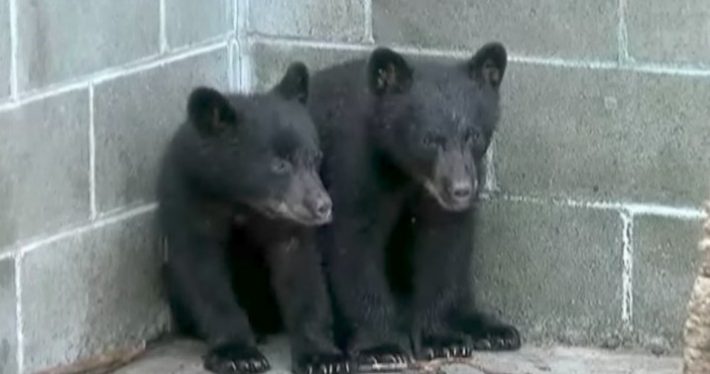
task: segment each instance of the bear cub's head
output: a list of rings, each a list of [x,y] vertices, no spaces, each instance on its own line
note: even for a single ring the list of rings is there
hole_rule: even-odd
[[[266,93],[247,95],[223,95],[212,88],[200,87],[193,90],[188,99],[188,114],[189,122],[197,132],[198,143],[191,158],[200,169],[197,173],[200,185],[212,194],[235,204],[242,204],[272,219],[282,219],[304,225],[320,225],[331,221],[331,200],[317,174],[322,157],[315,128],[305,106],[308,96],[308,71],[304,64],[298,62],[290,65],[280,83]]]
[[[507,65],[507,52],[500,43],[490,43],[485,45],[466,61],[453,63],[427,60],[409,62],[401,55],[389,49],[381,47],[372,52],[367,65],[368,85],[373,98],[374,110],[370,125],[378,147],[399,167],[424,187],[443,209],[454,211],[469,209],[478,191],[483,175],[483,159],[489,145],[499,117],[499,89]]]

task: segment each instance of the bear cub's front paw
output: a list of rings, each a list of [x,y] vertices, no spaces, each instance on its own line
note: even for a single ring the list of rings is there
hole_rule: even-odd
[[[204,357],[204,367],[208,370],[220,374],[252,374],[264,372],[270,370],[270,364],[260,351],[255,347],[237,343],[227,343],[211,349]]]

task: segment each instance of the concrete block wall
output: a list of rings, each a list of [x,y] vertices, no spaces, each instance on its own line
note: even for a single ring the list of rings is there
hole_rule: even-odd
[[[677,3],[658,0],[535,1],[429,0],[154,0],[142,1],[0,0],[0,374],[30,373],[140,343],[170,328],[158,276],[162,253],[154,229],[154,183],[160,150],[184,114],[184,100],[190,88],[201,83],[224,89],[249,90],[273,85],[291,60],[303,60],[313,69],[366,53],[376,44],[391,46],[411,55],[465,58],[487,40],[500,40],[508,46],[512,58],[504,85],[504,117],[491,154],[488,198],[482,205],[476,243],[476,280],[482,304],[520,324],[528,342],[640,347],[662,352],[677,350],[684,310],[693,275],[700,201],[705,197],[710,166],[708,127],[710,84],[710,56],[708,48],[709,3],[698,0]]]

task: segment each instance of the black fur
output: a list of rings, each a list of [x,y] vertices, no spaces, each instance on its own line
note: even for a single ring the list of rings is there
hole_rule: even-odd
[[[328,275],[340,320],[338,335],[348,350],[358,354],[363,365],[385,359],[390,363],[403,362],[407,356],[407,337],[417,357],[468,356],[472,349],[515,349],[521,344],[517,330],[481,314],[473,305],[469,264],[472,248],[472,220],[474,203],[483,175],[483,158],[492,138],[499,116],[499,89],[506,67],[506,52],[501,44],[493,43],[483,46],[470,60],[454,63],[427,60],[409,61],[392,50],[378,47],[367,60],[355,60],[315,73],[312,82],[309,109],[318,129],[326,158],[322,170],[322,177],[334,203],[334,222],[319,229],[319,241],[326,258]]]
[[[178,130],[166,152],[159,181],[159,218],[168,246],[166,277],[169,299],[176,322],[182,331],[204,339],[210,347],[204,361],[205,368],[218,373],[256,373],[268,370],[270,365],[258,349],[254,332],[261,333],[283,321],[290,334],[294,372],[345,372],[348,365],[332,339],[332,316],[320,259],[315,247],[315,226],[330,222],[331,202],[317,174],[321,156],[317,134],[305,107],[308,89],[308,72],[303,64],[295,63],[289,69],[280,84],[268,93],[249,95],[224,95],[210,88],[197,88],[190,95],[187,106],[188,119]],[[269,281],[272,287],[261,287]]]

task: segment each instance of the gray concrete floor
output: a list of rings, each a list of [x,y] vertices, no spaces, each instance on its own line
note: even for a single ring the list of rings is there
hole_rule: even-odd
[[[661,357],[625,352],[614,352],[595,349],[559,347],[525,347],[517,353],[477,353],[472,359],[460,362],[437,362],[412,368],[409,373],[467,374],[677,374],[681,372],[681,360],[677,357]],[[116,371],[117,374],[209,374],[201,368],[201,355],[204,351],[203,345],[193,341],[181,340],[162,344],[152,349],[136,361]],[[271,373],[288,373],[289,355],[286,342],[282,339],[278,339],[262,348],[273,366]]]

